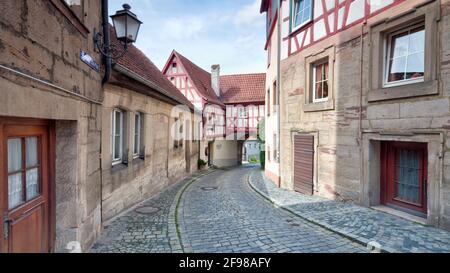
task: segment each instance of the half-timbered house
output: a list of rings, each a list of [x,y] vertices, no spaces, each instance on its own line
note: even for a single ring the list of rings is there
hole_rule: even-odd
[[[450,228],[450,209],[449,162],[450,81],[448,76],[450,59],[449,37],[450,13],[448,0],[262,0],[261,12],[266,12],[268,20],[268,50],[275,42],[280,61],[280,159],[281,186],[307,194],[315,194],[335,199],[355,202],[443,228]],[[273,18],[279,18],[276,24],[271,24]],[[279,41],[273,36],[281,33]],[[272,56],[275,51],[267,50]],[[280,9],[272,10],[280,5]]]
[[[242,156],[243,142],[252,134],[256,140],[256,128],[264,110],[264,88],[265,74],[247,74],[220,76],[220,65],[213,65],[209,73],[176,51],[173,51],[162,71],[167,77],[203,115],[197,123],[199,132],[198,136],[201,141],[201,158],[213,165],[221,167],[228,166],[233,166],[241,162]]]

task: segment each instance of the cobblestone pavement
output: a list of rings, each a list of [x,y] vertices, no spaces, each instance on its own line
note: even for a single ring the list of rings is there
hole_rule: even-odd
[[[358,241],[365,244],[372,242],[376,242],[380,244],[382,250],[389,252],[450,252],[450,232],[422,225],[382,212],[352,204],[333,201],[314,196],[307,196],[294,192],[278,188],[264,176],[263,172],[259,170],[254,170],[250,177],[250,183],[253,188],[279,206],[303,218]]]
[[[92,247],[90,252],[97,253],[165,253],[178,252],[178,247],[171,242],[179,242],[175,231],[174,223],[170,219],[171,210],[174,210],[176,198],[181,189],[194,179],[209,172],[205,171],[186,178],[182,181],[172,186],[155,197],[144,202],[135,208],[118,217],[109,223],[105,228],[102,235]],[[139,213],[136,209],[145,208],[157,208],[157,212],[146,214]]]
[[[188,188],[182,198],[181,204],[178,211],[180,228],[183,248],[185,252],[216,253],[244,253],[253,252],[257,253],[314,252],[366,252],[366,248],[361,245],[300,218],[284,210],[275,207],[252,190],[247,183],[247,176],[256,169],[244,167],[227,171],[218,171],[195,182]]]

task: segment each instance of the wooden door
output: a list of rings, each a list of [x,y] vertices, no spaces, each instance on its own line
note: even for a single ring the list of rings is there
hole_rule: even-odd
[[[0,248],[1,252],[24,253],[31,253],[50,252],[50,211],[49,207],[50,191],[50,175],[49,171],[50,145],[49,126],[44,123],[34,122],[27,123],[22,121],[14,122],[0,118],[0,138],[1,142],[0,149],[1,166],[0,189],[0,209],[2,214],[1,229],[2,236],[0,240],[1,244]]]
[[[295,135],[294,138],[294,190],[301,193],[309,195],[313,195],[314,163],[314,136],[310,135]]]
[[[427,145],[424,143],[398,142],[384,142],[381,146],[381,202],[382,204],[395,206],[409,210],[418,212],[426,215],[427,211]]]

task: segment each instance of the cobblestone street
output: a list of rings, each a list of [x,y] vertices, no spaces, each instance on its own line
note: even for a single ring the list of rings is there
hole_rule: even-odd
[[[366,248],[326,229],[320,227],[304,220],[284,210],[275,207],[252,190],[247,183],[248,175],[255,169],[251,167],[245,167],[227,171],[219,170],[209,173],[200,174],[194,177],[187,178],[156,197],[147,201],[109,223],[101,237],[90,252],[142,253],[192,252],[201,253],[241,253],[254,252],[258,253],[317,252],[366,252]],[[142,209],[159,209],[155,212],[142,213]],[[175,212],[179,217],[175,222]]]

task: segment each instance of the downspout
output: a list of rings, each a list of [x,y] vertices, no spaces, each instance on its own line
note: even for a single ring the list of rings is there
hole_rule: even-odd
[[[102,6],[102,22],[104,45],[109,46],[110,44],[109,19],[108,0],[102,0],[101,4]],[[100,221],[102,227],[103,225],[103,165],[102,167],[103,162],[102,158],[103,154],[102,146],[103,130],[101,130],[100,135],[100,153],[99,157],[100,165]],[[104,77],[102,81],[102,87],[109,81],[111,73],[111,66],[112,62],[110,57],[104,56],[103,59],[105,66],[105,72]]]
[[[108,0],[102,0],[102,20],[103,38],[103,42],[105,47],[108,48],[110,44],[110,38],[109,21],[109,17]],[[104,56],[105,72],[102,82],[103,85],[109,82],[112,66],[112,61],[110,57]]]
[[[359,148],[360,164],[360,180],[362,183],[362,197],[360,202],[363,202],[364,198],[365,190],[366,186],[364,180],[365,176],[364,163],[363,134],[362,123],[363,119],[362,114],[363,116],[363,86],[364,82],[363,78],[364,62],[364,28],[367,22],[366,19],[361,26],[360,43],[360,79],[359,102],[359,111],[358,138],[357,140]],[[370,200],[368,200],[368,204],[370,207]]]
[[[281,187],[281,143],[281,106],[280,102],[281,94],[281,30],[281,22],[282,18],[281,9],[281,0],[278,0],[277,3],[278,12],[277,21],[277,86],[277,105],[274,106],[278,108],[277,111],[277,148],[278,156],[277,154],[278,171],[279,177],[278,186]]]

